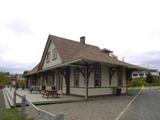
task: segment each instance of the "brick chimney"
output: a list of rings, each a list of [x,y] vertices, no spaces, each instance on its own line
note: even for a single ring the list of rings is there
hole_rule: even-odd
[[[85,44],[85,36],[81,36],[80,38],[80,42],[81,44]]]

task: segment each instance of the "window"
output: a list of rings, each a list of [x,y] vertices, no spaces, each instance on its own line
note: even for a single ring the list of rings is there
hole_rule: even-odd
[[[45,75],[45,85],[48,85],[49,80],[48,82],[48,77],[49,76]]]
[[[74,68],[74,87],[79,87],[79,68]]]
[[[139,75],[135,73],[132,75],[135,76],[135,77]]]
[[[101,65],[99,64],[95,64],[94,69],[94,87],[101,87]]]
[[[55,86],[55,73],[53,73],[52,76],[52,85]]]
[[[55,47],[53,50],[52,48],[52,60],[58,59],[57,58],[57,51]]]
[[[58,91],[59,90],[63,90],[63,76],[60,74],[58,74],[57,77],[57,81],[56,82]]]
[[[144,76],[144,73],[139,73],[139,76],[142,77]]]
[[[47,53],[46,59],[46,63],[49,63],[50,62],[51,52],[49,50]]]

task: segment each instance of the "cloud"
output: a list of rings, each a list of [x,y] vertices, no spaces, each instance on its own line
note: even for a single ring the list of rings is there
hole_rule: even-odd
[[[138,54],[132,54],[128,55],[127,60],[127,61],[132,63],[135,64],[149,68],[159,69],[160,71],[160,51],[149,51],[147,52],[146,52]]]
[[[0,67],[0,71],[10,72],[11,73],[22,73],[26,70],[30,70],[38,63],[32,63],[34,62],[30,63],[25,62],[27,63],[16,63],[18,62],[8,60],[0,59],[0,64],[1,62]]]
[[[19,65],[23,69],[28,63],[29,69],[34,63],[38,63],[41,56],[43,52],[44,46],[46,42],[48,34],[51,34],[75,40],[79,40],[80,35],[85,35],[87,39],[86,43],[96,45],[102,48],[107,47],[105,48],[113,50],[118,56],[125,56],[125,60],[134,64],[154,67],[156,63],[158,68],[159,64],[158,60],[160,57],[159,55],[160,47],[159,48],[160,40],[160,16],[158,15],[160,10],[159,1],[144,1],[146,0],[138,1],[128,1],[124,0],[120,1],[119,0],[113,1],[92,1],[92,5],[90,1],[83,0],[73,1],[75,0],[63,1],[55,1],[51,0],[43,1],[38,1],[29,0],[25,1],[15,0],[4,0],[0,5],[0,58],[1,68],[3,64],[3,69],[11,70],[15,70],[15,67],[17,67],[17,71],[21,71]],[[3,59],[3,63],[1,63],[2,57]],[[146,52],[148,51],[154,51],[152,52]]]
[[[8,23],[5,25],[14,32],[14,33],[19,35],[24,34],[32,34],[32,31],[27,23],[23,20],[17,19],[12,20],[10,23]]]
[[[19,73],[23,74],[23,72],[25,69],[24,68],[20,68],[8,67],[0,67],[0,70],[6,72],[15,73]]]
[[[144,61],[141,63],[141,65],[149,68],[152,68],[160,70],[160,59],[155,59],[157,60]]]

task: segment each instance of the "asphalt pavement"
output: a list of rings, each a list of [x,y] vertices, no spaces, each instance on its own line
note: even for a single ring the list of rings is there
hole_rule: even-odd
[[[157,89],[145,89],[136,99],[131,105],[128,109],[122,116],[120,119],[121,120],[160,120],[160,89],[156,88]]]

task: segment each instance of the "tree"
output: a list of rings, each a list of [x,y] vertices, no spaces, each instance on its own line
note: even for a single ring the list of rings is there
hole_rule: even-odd
[[[0,72],[0,83],[6,84],[10,84],[11,82],[9,78],[8,74],[4,73],[5,72]]]
[[[153,83],[154,79],[152,75],[149,73],[146,78],[146,82],[149,83]]]

